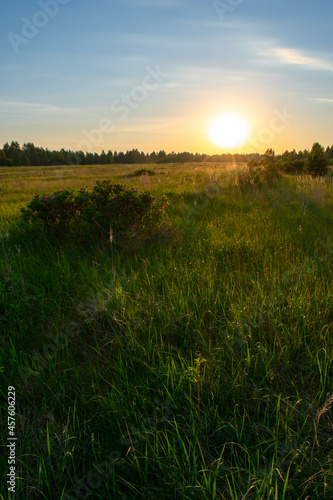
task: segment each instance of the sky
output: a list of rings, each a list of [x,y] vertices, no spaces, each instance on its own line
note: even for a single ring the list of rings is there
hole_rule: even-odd
[[[315,141],[326,147],[333,145],[333,39],[332,34],[333,2],[329,0],[308,1],[293,0],[12,0],[3,3],[0,27],[0,148],[6,141],[31,142],[38,146],[88,151],[124,151],[135,148],[146,153],[159,150],[214,154],[230,152],[263,152],[271,146],[278,154],[291,149],[301,150],[309,149]],[[244,144],[232,148],[214,144],[208,133],[212,121],[225,113],[238,114],[248,123],[249,132]]]

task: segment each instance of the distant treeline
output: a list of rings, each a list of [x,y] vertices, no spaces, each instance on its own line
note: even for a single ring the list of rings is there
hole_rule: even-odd
[[[171,163],[200,162],[248,162],[252,160],[257,161],[264,156],[256,153],[246,154],[229,154],[213,155],[184,152],[174,153],[176,152],[167,153],[163,150],[157,152],[147,153],[141,152],[137,149],[127,150],[126,153],[108,150],[107,154],[104,150],[100,154],[88,152],[67,150],[63,149],[59,150],[51,150],[36,146],[32,143],[24,143],[22,147],[17,141],[13,141],[9,144],[7,141],[0,150],[0,166],[26,166],[71,165],[95,165],[128,164]],[[291,170],[302,170],[303,164],[309,154],[309,150],[299,151],[294,150],[290,152],[288,151],[276,157],[284,161],[287,171],[289,166]],[[325,153],[329,163],[333,163],[333,146],[327,148]]]
[[[185,152],[175,153],[167,153],[163,150],[156,152],[149,153],[139,152],[138,148],[125,152],[110,151],[106,152],[103,150],[101,154],[88,152],[67,150],[63,149],[59,150],[51,150],[36,146],[32,143],[24,143],[22,147],[17,141],[12,141],[10,145],[7,141],[0,151],[0,166],[32,166],[65,165],[85,165],[130,164],[169,163],[202,162],[228,162],[232,161],[241,162],[247,162],[251,160],[257,160],[262,156],[258,154],[231,154],[211,155]]]

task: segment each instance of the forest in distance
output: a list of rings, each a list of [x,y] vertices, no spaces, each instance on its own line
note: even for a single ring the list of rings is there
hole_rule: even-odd
[[[252,160],[259,161],[269,152],[274,153],[276,160],[280,160],[283,165],[283,170],[291,172],[303,172],[310,150],[286,151],[282,155],[277,155],[269,148],[264,154],[254,153],[241,153],[205,154],[185,152],[169,153],[163,150],[146,153],[137,149],[117,152],[109,149],[107,153],[103,150],[100,154],[91,152],[75,151],[62,149],[56,150],[35,146],[32,142],[25,143],[21,146],[18,142],[13,140],[10,145],[7,141],[0,150],[0,166],[45,166],[68,165],[91,165],[126,164],[171,163],[204,162],[222,162],[247,163]],[[315,142],[312,149],[316,146],[318,154],[323,157],[328,164],[333,164],[333,145],[326,148]]]

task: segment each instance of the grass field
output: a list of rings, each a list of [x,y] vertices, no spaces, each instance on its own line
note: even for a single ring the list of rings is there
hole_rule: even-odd
[[[283,177],[273,189],[243,190],[236,183],[238,165],[187,164],[183,165],[153,165],[154,176],[130,177],[142,165],[75,167],[3,167],[0,171],[0,337],[2,454],[0,461],[2,499],[189,499],[333,499],[333,398],[332,334],[333,330],[333,240],[332,235],[333,181],[291,176]],[[101,239],[82,245],[71,239],[56,239],[27,231],[17,225],[20,211],[36,193],[51,193],[58,189],[91,186],[103,178],[166,195],[170,229],[163,241],[154,239],[121,247]],[[16,497],[7,494],[7,386],[16,387]]]

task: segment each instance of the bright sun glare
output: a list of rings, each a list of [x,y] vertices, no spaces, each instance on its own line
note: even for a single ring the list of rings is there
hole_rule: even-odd
[[[208,131],[211,141],[217,145],[224,148],[233,148],[244,144],[249,134],[249,127],[246,121],[240,116],[232,113],[228,113],[214,119],[211,124]]]

